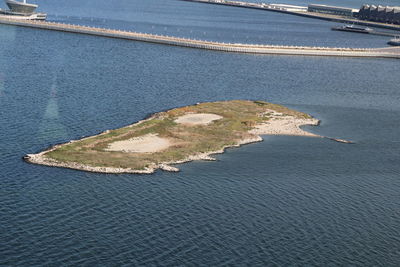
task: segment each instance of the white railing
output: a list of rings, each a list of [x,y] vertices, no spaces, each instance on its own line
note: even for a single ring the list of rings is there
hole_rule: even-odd
[[[0,23],[53,30],[80,33],[133,40],[188,47],[233,52],[267,54],[274,54],[313,55],[325,56],[323,55],[338,56],[383,57],[389,57],[400,58],[400,53],[389,53],[367,48],[319,47],[294,46],[276,45],[249,44],[217,42],[162,35],[137,32],[128,31],[124,31],[117,29],[111,29],[89,26],[63,23],[40,21],[24,21],[9,19],[0,19]]]

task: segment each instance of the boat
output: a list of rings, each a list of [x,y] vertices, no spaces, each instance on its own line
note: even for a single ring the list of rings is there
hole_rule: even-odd
[[[332,30],[340,31],[344,31],[360,33],[368,34],[374,31],[370,28],[369,27],[365,27],[352,25],[342,25],[344,26],[336,27],[332,27]]]
[[[13,0],[7,0],[5,1],[11,12],[21,13],[28,14],[33,14],[38,6],[39,5],[26,3],[26,0],[22,1],[24,2],[20,2]]]
[[[14,0],[4,0],[7,5],[9,9],[8,10],[2,9],[0,9],[0,18],[13,19],[34,20],[45,20],[47,16],[47,14],[35,12],[38,5],[34,4],[28,3],[24,0],[22,2]]]
[[[396,46],[400,46],[400,37],[395,37],[397,38],[391,39],[388,43],[389,45]]]

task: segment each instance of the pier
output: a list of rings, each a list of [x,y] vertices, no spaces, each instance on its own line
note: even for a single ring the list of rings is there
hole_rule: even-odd
[[[0,24],[10,25],[24,27],[64,32],[90,35],[104,37],[121,39],[176,46],[183,47],[210,50],[228,52],[256,54],[273,55],[289,55],[312,56],[356,57],[371,58],[389,58],[400,59],[400,47],[388,49],[383,48],[379,49],[367,48],[341,48],[319,47],[293,46],[264,45],[258,44],[225,43],[168,36],[111,29],[61,23],[41,21],[26,21],[11,19],[5,19],[1,18]]]

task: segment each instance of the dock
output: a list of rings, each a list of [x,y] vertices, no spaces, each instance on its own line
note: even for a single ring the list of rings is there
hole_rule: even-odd
[[[282,46],[274,45],[254,44],[226,43],[169,36],[120,30],[69,24],[43,21],[26,21],[11,19],[5,19],[1,18],[0,24],[39,29],[96,36],[144,42],[174,46],[209,50],[236,53],[242,53],[266,55],[286,55],[309,56],[355,57],[366,58],[385,58],[400,59],[400,47],[388,49],[382,48],[377,49],[369,48],[342,48],[320,47],[294,46]]]

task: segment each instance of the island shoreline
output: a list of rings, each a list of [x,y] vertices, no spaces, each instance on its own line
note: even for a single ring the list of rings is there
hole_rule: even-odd
[[[180,170],[174,165],[200,160],[208,160],[210,161],[217,160],[212,156],[224,153],[229,148],[236,148],[248,144],[260,142],[264,140],[261,136],[275,135],[312,137],[327,138],[338,142],[347,143],[351,142],[341,139],[330,138],[312,133],[302,129],[299,127],[306,126],[319,126],[321,121],[308,115],[308,117],[298,117],[277,112],[269,108],[268,113],[271,119],[266,122],[253,125],[247,133],[248,135],[244,138],[236,140],[234,144],[225,145],[220,149],[211,151],[194,153],[182,159],[173,161],[154,162],[150,164],[142,169],[125,168],[119,167],[93,166],[72,161],[61,162],[52,158],[46,157],[46,154],[56,150],[63,146],[105,135],[114,130],[106,130],[96,135],[88,136],[78,140],[72,140],[68,142],[57,144],[49,147],[41,152],[32,154],[26,154],[22,159],[29,163],[53,167],[65,168],[96,173],[119,174],[151,174],[159,169],[171,172],[177,172]],[[169,111],[162,111],[156,113],[150,114],[144,119],[121,128],[127,128],[137,126],[154,119],[158,119],[164,115],[161,114]],[[194,106],[202,104],[198,103]]]
[[[172,165],[181,164],[199,160],[214,161],[213,155],[223,154],[228,148],[238,148],[244,145],[260,142],[264,140],[261,136],[263,135],[267,136],[271,134],[261,134],[257,135],[253,138],[244,139],[233,145],[226,146],[219,150],[196,154],[189,156],[189,157],[179,161],[169,162],[164,162],[160,163],[143,170],[137,170],[129,168],[98,167],[86,165],[74,162],[67,163],[59,162],[55,160],[47,158],[44,155],[49,152],[53,151],[64,145],[87,139],[96,137],[107,133],[109,129],[99,134],[91,136],[78,140],[72,140],[68,142],[54,145],[43,151],[33,154],[28,154],[23,157],[24,161],[29,163],[53,167],[65,168],[83,171],[96,173],[119,174],[152,174],[159,169],[171,172],[177,172],[180,170]],[[299,124],[298,126],[319,126],[320,121],[316,119],[316,123]],[[308,135],[286,134],[286,136],[296,136],[317,137],[324,138],[323,136],[315,135]],[[139,123],[148,120],[148,119],[137,122]],[[128,126],[138,125],[137,123]],[[306,133],[310,132],[304,131]]]

